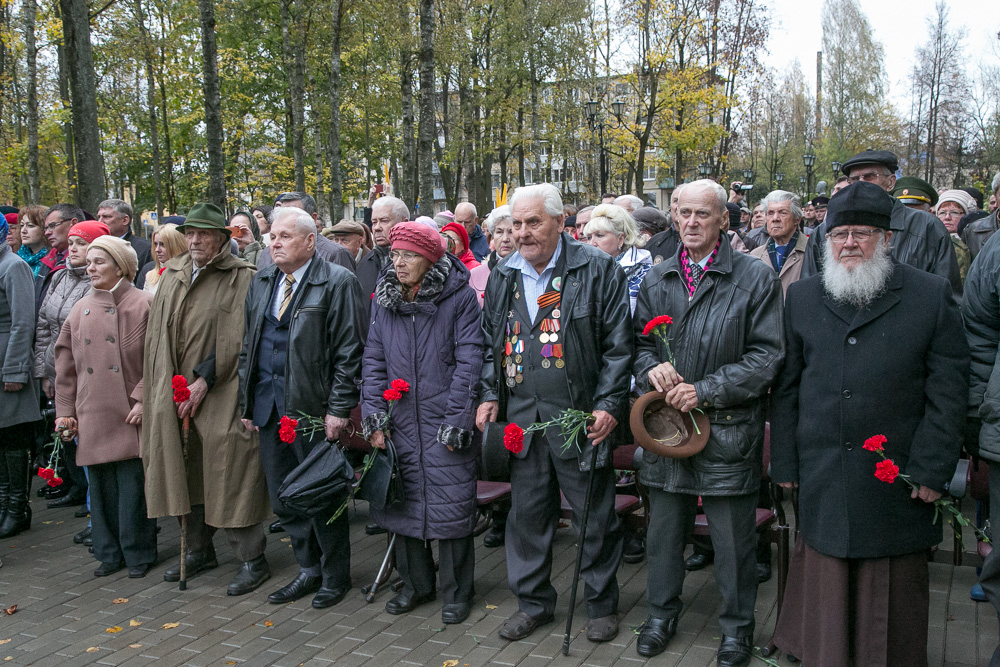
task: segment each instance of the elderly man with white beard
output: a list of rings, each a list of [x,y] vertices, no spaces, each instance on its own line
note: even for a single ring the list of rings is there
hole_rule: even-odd
[[[774,643],[811,666],[878,665],[926,666],[929,589],[926,550],[942,541],[942,520],[935,521],[935,505],[954,471],[963,435],[968,387],[969,353],[958,308],[947,279],[897,262],[890,256],[892,197],[876,184],[859,181],[830,199],[823,272],[790,285],[785,302],[785,364],[772,395],[771,435],[772,479],[786,488],[799,488],[799,536],[793,554]],[[907,476],[913,487],[895,476]]]

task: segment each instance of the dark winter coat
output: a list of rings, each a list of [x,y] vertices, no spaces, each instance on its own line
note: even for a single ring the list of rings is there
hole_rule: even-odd
[[[690,302],[679,264],[680,252],[649,271],[640,287],[634,321],[636,348],[634,371],[638,387],[650,392],[649,371],[667,359],[666,351],[657,337],[641,335],[647,322],[660,315],[669,315],[674,320],[667,330],[678,373],[697,390],[699,408],[705,411],[711,423],[710,437],[703,451],[684,459],[664,458],[645,450],[640,476],[645,485],[671,492],[715,496],[730,496],[756,493],[760,483],[765,420],[764,407],[767,394],[784,358],[781,285],[772,268],[756,258],[734,251],[725,238]]]
[[[979,455],[991,462],[1000,462],[1000,365],[996,364],[1000,342],[1000,235],[992,235],[973,262],[967,277],[962,309],[967,339],[971,354],[969,393],[967,406],[969,417],[982,419],[979,437]]]
[[[912,553],[939,543],[942,538],[942,519],[933,524],[934,505],[910,498],[910,487],[900,478],[890,485],[873,476],[880,456],[861,447],[868,437],[884,434],[886,455],[914,482],[941,492],[953,474],[962,441],[969,356],[958,309],[947,280],[896,262],[886,291],[864,310],[838,304],[826,294],[819,275],[791,285],[785,304],[786,362],[772,396],[771,439],[772,479],[776,482],[799,482],[799,525],[807,544],[821,553],[838,558],[877,558]]]
[[[296,417],[299,412],[322,419],[326,414],[347,419],[358,402],[358,387],[364,338],[364,304],[357,280],[351,272],[341,266],[313,257],[292,300],[284,378],[284,404],[287,416]],[[239,360],[240,398],[243,418],[252,419],[261,334],[266,316],[271,307],[276,288],[275,281],[285,279],[274,264],[255,273],[246,297],[243,342]]]
[[[17,383],[25,385],[18,392],[2,392],[0,403],[0,429],[39,419],[38,386],[34,380],[32,370],[32,342],[34,330],[34,304],[32,292],[32,276],[30,267],[3,242],[0,246],[0,380],[4,383]]]
[[[1000,226],[1000,216],[998,214],[999,209],[988,216],[977,220],[967,225],[962,234],[962,239],[968,247],[973,258],[975,258],[983,248],[987,242],[997,230]]]
[[[565,394],[544,398],[546,410],[570,408],[587,412],[602,410],[614,417],[619,424],[599,446],[598,467],[607,465],[613,448],[626,443],[631,369],[633,350],[627,278],[615,259],[597,248],[580,243],[564,232],[562,240],[566,266],[560,306],[567,386]],[[481,392],[483,401],[499,401],[499,421],[507,421],[506,409],[508,390],[502,365],[508,314],[513,308],[517,270],[506,266],[513,252],[501,261],[491,273],[485,293],[482,322],[486,343],[482,373]],[[590,454],[579,457],[581,471],[590,467]]]
[[[482,365],[480,311],[475,291],[468,285],[469,271],[454,257],[447,254],[426,272],[413,302],[403,301],[400,285],[391,264],[378,284],[371,306],[371,323],[363,358],[362,411],[365,438],[383,427],[388,406],[382,395],[394,379],[404,379],[411,389],[391,408],[390,436],[399,456],[404,487],[404,504],[397,509],[371,512],[375,520],[390,532],[421,539],[453,539],[471,535],[476,521],[476,449],[472,445],[478,379]]]
[[[930,213],[909,208],[896,199],[890,217],[890,229],[893,234],[890,244],[891,256],[897,261],[945,278],[950,282],[954,294],[960,296],[963,289],[956,256],[949,233],[940,220]],[[802,274],[802,279],[822,272],[826,242],[826,235],[832,214],[828,213],[825,222],[819,225],[809,237]]]

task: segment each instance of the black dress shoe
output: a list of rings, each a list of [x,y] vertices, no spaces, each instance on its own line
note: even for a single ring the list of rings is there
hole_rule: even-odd
[[[386,612],[394,615],[398,615],[410,612],[418,606],[436,600],[436,592],[432,592],[426,595],[409,597],[406,593],[399,593],[388,601],[385,606]]]
[[[94,577],[100,577],[107,576],[115,573],[125,568],[124,562],[107,563],[103,562],[94,572]]]
[[[309,576],[300,572],[292,582],[276,591],[268,596],[268,602],[274,604],[283,604],[295,601],[320,590],[322,583],[322,576]]]
[[[501,525],[493,524],[490,529],[484,537],[483,542],[484,546],[488,548],[495,548],[504,545],[505,541],[505,525]]]
[[[53,487],[47,485],[42,487],[39,492],[39,497],[43,497],[52,500],[64,497],[69,494],[72,487],[68,487],[64,484],[59,486]]]
[[[387,533],[387,529],[383,528],[373,521],[365,525],[365,533],[368,535],[375,535]]]
[[[636,644],[636,649],[639,655],[646,657],[653,657],[665,651],[668,643],[676,634],[677,617],[667,619],[649,616],[640,628]]]
[[[646,547],[646,543],[643,537],[635,535],[625,537],[623,551],[623,558],[624,562],[631,564],[641,563],[645,557]]]
[[[274,533],[285,532],[285,530],[281,524],[280,520],[275,521],[269,525],[268,530],[270,533]]]
[[[93,543],[94,544],[92,535],[89,535],[82,540],[82,544],[89,547],[93,547]]]
[[[227,595],[236,596],[247,594],[255,590],[271,577],[268,561],[263,555],[251,561],[243,562],[238,570],[236,575],[227,588]]]
[[[73,542],[76,544],[84,544],[84,542],[87,538],[91,538],[92,534],[92,529],[89,525],[88,527],[76,534],[73,538]]]
[[[684,568],[688,571],[697,571],[703,569],[714,561],[714,555],[707,555],[699,553],[695,553],[684,561]]]
[[[202,552],[197,552],[189,551],[186,556],[186,575],[189,579],[199,572],[217,567],[218,565],[214,548],[210,548]],[[167,582],[178,582],[180,579],[180,564],[179,562],[167,568],[164,572],[164,580]]]
[[[743,637],[739,638],[724,635],[717,654],[717,663],[718,667],[744,667],[750,663],[752,654],[751,651],[752,637]]]
[[[316,609],[324,609],[340,603],[345,598],[350,587],[347,586],[339,588],[334,588],[320,587],[312,601],[312,607]]]
[[[443,605],[441,617],[444,624],[459,624],[465,621],[470,615],[472,607],[471,602],[457,602],[455,603],[447,603]]]
[[[147,575],[151,568],[151,564],[144,564],[128,568],[128,578],[142,578]]]
[[[763,583],[769,580],[772,575],[772,565],[768,562],[758,562],[756,565],[756,574],[758,583]]]
[[[74,513],[74,517],[79,518],[84,518],[90,516],[90,511],[85,505]]]
[[[85,505],[87,495],[83,494],[70,493],[62,497],[48,502],[47,507],[51,509],[61,508],[81,505]]]

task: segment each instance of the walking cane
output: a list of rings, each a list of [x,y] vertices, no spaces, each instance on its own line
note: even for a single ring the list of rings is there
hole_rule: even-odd
[[[592,452],[588,486],[586,495],[580,532],[578,550],[570,595],[569,608],[562,650],[563,656],[568,656],[569,652],[570,636],[575,606],[579,578],[582,564],[582,560],[593,491],[598,452],[598,446],[592,445]]]
[[[187,586],[186,579],[187,527],[187,515],[181,515],[180,519],[181,535],[181,553],[179,583],[179,591],[185,591]],[[190,425],[190,416],[184,416],[182,424],[182,457],[186,465],[186,456],[189,437]]]

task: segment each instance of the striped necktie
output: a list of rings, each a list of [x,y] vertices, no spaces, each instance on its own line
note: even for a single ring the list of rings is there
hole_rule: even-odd
[[[293,286],[295,282],[294,276],[288,273],[285,277],[284,292],[278,313],[278,320],[283,319],[284,314],[290,303],[293,293]]]

